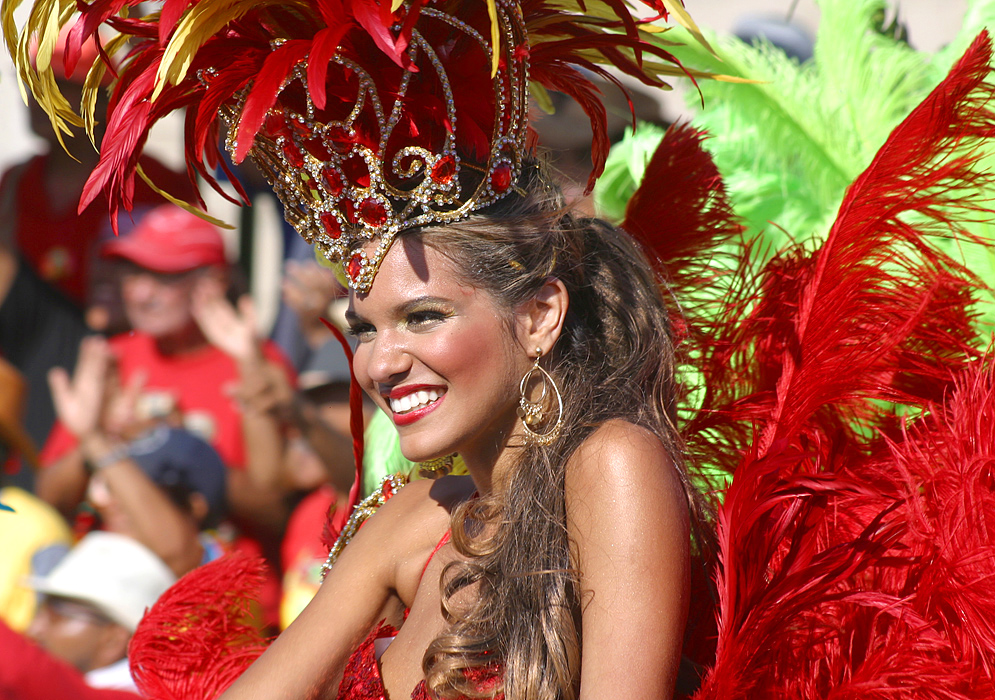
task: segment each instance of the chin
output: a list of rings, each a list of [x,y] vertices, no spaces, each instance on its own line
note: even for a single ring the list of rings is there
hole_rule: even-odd
[[[459,450],[454,446],[440,446],[437,441],[432,441],[432,444],[426,444],[428,441],[417,440],[413,439],[406,440],[402,437],[400,440],[400,450],[403,456],[408,460],[416,463],[421,462],[425,462],[446,457]]]

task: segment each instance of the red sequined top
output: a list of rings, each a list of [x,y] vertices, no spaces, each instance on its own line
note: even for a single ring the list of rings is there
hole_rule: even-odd
[[[370,634],[351,656],[345,668],[336,700],[389,700],[381,677],[375,651],[375,640],[397,636],[397,629],[382,621]],[[500,681],[500,671],[495,664],[478,669],[466,675],[475,681],[481,690],[496,687]],[[426,687],[425,681],[420,681],[412,692],[410,700],[432,700]],[[492,695],[493,700],[503,700],[503,693],[498,692]]]

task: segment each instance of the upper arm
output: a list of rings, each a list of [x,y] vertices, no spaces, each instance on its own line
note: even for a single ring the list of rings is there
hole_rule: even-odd
[[[399,572],[405,571],[410,560],[430,551],[433,529],[446,520],[444,508],[428,498],[428,486],[415,481],[404,488],[367,521],[343,551],[314,598],[297,618],[223,697],[230,700],[326,697],[315,690],[329,691],[337,687],[342,670],[350,655],[378,621],[392,610],[398,612],[398,620],[388,620],[399,625],[403,603],[397,595]]]
[[[580,571],[582,622],[584,644],[581,674],[581,698],[622,697],[633,699],[671,697],[679,663],[688,599],[690,545],[688,500],[676,469],[661,442],[647,430],[616,420],[599,428],[577,451],[568,465],[566,481],[567,519],[576,563]]]

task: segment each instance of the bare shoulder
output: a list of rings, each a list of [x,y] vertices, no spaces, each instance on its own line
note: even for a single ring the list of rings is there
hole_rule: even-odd
[[[675,465],[663,442],[648,429],[623,420],[612,420],[598,427],[577,449],[568,463],[566,485],[568,497],[585,494],[590,498],[596,491],[616,500],[634,489],[679,495],[684,499],[684,489]]]
[[[673,460],[660,439],[649,430],[625,421],[615,420],[600,426],[575,452],[568,463],[565,487],[568,527],[582,557],[588,544],[599,550],[618,548],[619,541],[644,541],[648,533],[667,533],[676,547],[686,541],[690,528],[690,513],[687,493]]]

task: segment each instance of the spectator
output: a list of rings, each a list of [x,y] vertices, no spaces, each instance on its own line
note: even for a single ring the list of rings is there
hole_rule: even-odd
[[[65,149],[42,109],[32,99],[30,103],[30,127],[45,144],[44,152],[14,166],[0,175],[0,352],[27,378],[29,389],[25,423],[34,444],[43,445],[56,418],[44,377],[52,366],[72,366],[79,341],[85,331],[83,307],[91,307],[88,317],[101,324],[98,331],[113,323],[109,309],[120,304],[95,290],[93,275],[98,240],[111,235],[106,199],[101,195],[81,212],[77,210],[83,188],[99,156],[86,137],[63,134]],[[74,108],[79,106],[84,78],[98,53],[91,41],[73,73],[66,79],[63,62],[66,31],[59,36],[52,62],[58,88]],[[146,156],[141,157],[142,168],[159,187],[184,200],[195,194],[189,181]],[[134,197],[136,212],[145,211],[166,201],[141,179],[136,179]],[[102,124],[96,124],[96,144],[102,137]],[[98,101],[107,101],[101,90]],[[22,485],[30,486],[26,475]]]
[[[144,613],[176,579],[168,567],[144,546],[123,535],[99,532],[87,535],[48,575],[31,581],[33,588],[44,597],[27,633],[48,653],[68,663],[83,675],[90,687],[135,690],[126,658],[128,643]]]
[[[285,522],[281,467],[285,441],[279,423],[269,413],[255,410],[241,398],[255,391],[254,386],[276,371],[292,386],[293,378],[274,346],[257,339],[252,308],[247,299],[240,300],[238,310],[224,297],[230,279],[222,240],[217,228],[171,204],[149,213],[128,237],[109,242],[102,251],[105,256],[122,261],[121,289],[125,312],[134,330],[108,341],[122,386],[114,401],[104,404],[103,425],[92,411],[94,393],[102,392],[109,364],[81,360],[72,381],[63,369],[51,374],[53,389],[61,395],[60,420],[42,452],[37,494],[68,514],[82,501],[88,481],[85,461],[98,459],[96,452],[107,449],[101,434],[125,443],[155,420],[172,420],[214,445],[226,465],[229,503],[239,523],[258,535],[278,537]]]
[[[21,488],[4,484],[8,475],[0,475],[0,542],[4,543],[0,562],[0,619],[16,631],[24,631],[34,615],[36,598],[35,593],[24,585],[24,578],[29,575],[46,573],[68,550],[71,540],[71,533],[63,518],[47,504]],[[23,379],[9,363],[0,358],[0,450],[20,452],[33,461],[34,449],[21,421],[26,388]]]
[[[132,537],[157,554],[178,577],[198,566],[218,558],[228,547],[228,543],[215,532],[225,515],[225,467],[217,453],[210,445],[188,431],[159,424],[135,440],[104,455],[105,466],[91,477],[88,490],[88,500],[95,508],[105,529]]]

